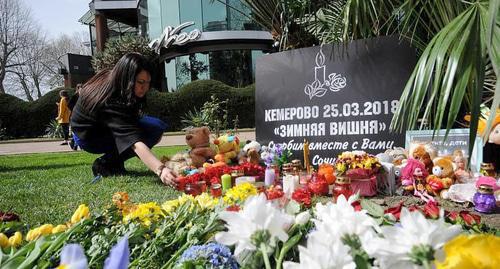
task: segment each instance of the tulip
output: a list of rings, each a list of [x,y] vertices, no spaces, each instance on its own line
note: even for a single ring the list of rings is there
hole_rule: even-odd
[[[460,219],[459,213],[455,211],[453,211],[446,214],[446,216],[451,223],[456,224]]]
[[[53,228],[54,228],[52,224],[45,224],[43,225],[38,228],[41,235],[47,235],[52,234],[52,232]]]
[[[15,234],[9,238],[9,244],[11,247],[15,247],[19,246],[22,242],[22,234],[19,232],[15,232]]]
[[[84,204],[80,204],[82,205],[79,205],[78,209],[76,210],[71,218],[71,223],[74,224],[82,220],[83,219],[89,218],[90,214],[89,212],[89,208]]]
[[[62,225],[57,225],[57,226],[53,228],[52,233],[54,234],[58,233],[63,232],[66,230],[67,230],[68,227],[65,225],[60,224]]]
[[[36,228],[31,230],[27,233],[26,238],[26,240],[29,241],[33,241],[37,239],[41,236],[41,233],[39,228]]]
[[[403,206],[403,202],[404,203],[403,201],[398,204],[398,205],[389,208],[384,211],[384,214],[391,214],[396,218],[394,219],[399,220],[401,211]]]
[[[467,211],[460,211],[460,216],[463,220],[466,225],[469,226],[479,225],[481,221],[481,217],[478,215],[470,213]]]
[[[308,222],[311,217],[309,211],[305,211],[300,213],[295,217],[295,224],[302,225],[306,224]]]
[[[8,246],[9,246],[9,241],[8,237],[4,234],[2,233],[0,233],[0,248],[4,248]]]
[[[430,201],[425,205],[423,210],[426,217],[433,219],[437,219],[439,218],[440,210],[436,202],[434,201]]]

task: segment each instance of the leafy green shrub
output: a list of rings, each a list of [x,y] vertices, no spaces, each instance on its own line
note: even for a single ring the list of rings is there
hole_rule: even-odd
[[[55,120],[51,120],[47,126],[46,125],[45,134],[46,137],[55,138],[63,138],[63,133],[62,126]]]
[[[152,49],[148,45],[148,40],[140,36],[130,35],[126,35],[118,38],[111,38],[106,42],[104,51],[96,53],[92,60],[92,65],[94,70],[98,71],[104,68],[112,68],[122,56],[128,53],[133,52],[137,52],[142,54],[147,57],[151,58],[155,55]]]
[[[187,84],[178,91],[171,93],[154,90],[148,91],[147,98],[146,114],[160,118],[168,124],[168,131],[175,131],[183,129],[182,116],[196,108],[200,111],[206,102],[211,101],[212,95],[219,100],[228,100],[226,107],[227,111],[227,122],[232,128],[236,117],[239,127],[254,127],[255,122],[254,109],[254,95],[255,89],[253,85],[243,88],[233,88],[221,82],[212,80],[200,80]],[[47,126],[57,115],[57,109],[56,102],[60,100],[59,93],[62,87],[51,91],[34,102],[27,102],[13,96],[5,94],[0,94],[0,114],[1,128],[5,128],[4,136],[17,138],[24,137],[39,137],[44,135]],[[72,89],[65,89],[72,95],[75,91]]]

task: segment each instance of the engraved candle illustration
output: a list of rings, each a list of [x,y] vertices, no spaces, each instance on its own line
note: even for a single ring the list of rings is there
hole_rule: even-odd
[[[326,78],[326,74],[325,57],[321,49],[320,50],[320,51],[316,56],[315,78],[316,81],[320,81],[321,83],[325,82]]]

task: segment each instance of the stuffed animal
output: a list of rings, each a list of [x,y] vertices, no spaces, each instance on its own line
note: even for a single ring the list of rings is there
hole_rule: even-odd
[[[260,160],[260,156],[261,144],[256,141],[252,141],[248,140],[243,148],[240,152],[238,156],[239,163],[241,164],[247,162],[255,164],[259,164]]]
[[[427,171],[430,175],[432,172],[433,164],[432,159],[436,158],[437,156],[437,150],[431,144],[427,143],[421,143],[417,142],[412,144],[410,147],[410,156],[413,158],[418,160],[424,164]]]
[[[239,151],[239,138],[233,135],[223,135],[214,140],[214,144],[218,147],[218,152],[216,156],[215,154],[215,160],[219,162],[224,162],[228,164],[231,163],[232,159],[236,159],[237,156]]]
[[[205,162],[210,159],[213,159],[215,155],[215,151],[210,147],[210,130],[206,127],[200,127],[196,128],[188,129],[187,133],[185,137],[187,145],[192,149],[189,153],[191,160],[191,165],[197,168],[202,167]]]
[[[164,156],[161,158],[161,162],[165,164],[165,166],[174,172],[175,174],[180,175],[185,174],[185,171],[189,170],[193,167],[191,165],[192,161],[188,151],[184,152],[180,152],[175,154],[171,157]]]
[[[434,166],[432,170],[433,174],[428,176],[426,180],[427,184],[426,188],[429,193],[438,197],[442,191],[449,188],[453,183],[454,171],[455,165],[451,160],[447,158],[440,157],[433,160]]]
[[[214,159],[215,152],[210,146],[209,142],[210,132],[207,127],[201,127],[195,128],[188,129],[185,138],[187,145],[192,149],[188,152],[181,152],[177,153],[170,158],[163,156],[162,161],[166,166],[177,174],[180,175],[193,168],[198,168],[202,167],[205,162],[210,159]]]
[[[408,157],[408,153],[404,148],[398,147],[394,147],[396,148],[386,150],[384,154],[388,154],[392,159],[392,163],[396,166],[398,166],[402,164]]]

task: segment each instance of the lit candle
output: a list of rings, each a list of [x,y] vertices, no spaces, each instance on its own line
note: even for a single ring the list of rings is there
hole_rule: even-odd
[[[231,176],[229,174],[225,174],[221,176],[222,186],[223,190],[225,191],[230,189],[231,187]]]

